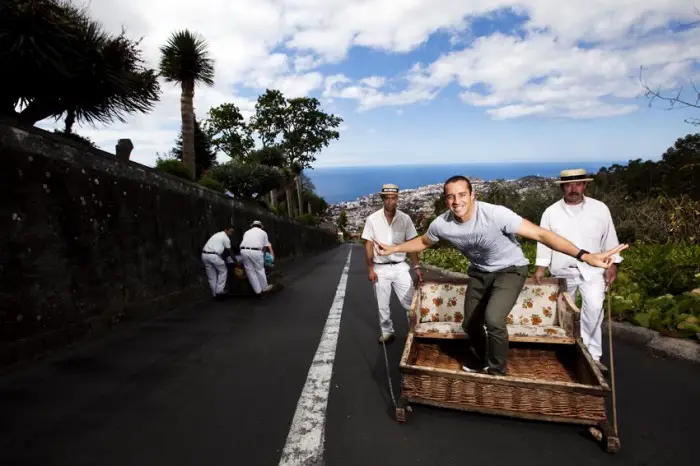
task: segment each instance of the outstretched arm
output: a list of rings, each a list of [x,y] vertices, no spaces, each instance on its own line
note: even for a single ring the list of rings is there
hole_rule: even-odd
[[[424,234],[411,240],[398,245],[390,246],[374,241],[378,248],[378,254],[384,256],[398,252],[399,253],[419,253],[433,245],[433,242]]]
[[[580,249],[568,240],[557,234],[534,224],[526,219],[523,219],[519,227],[515,232],[519,235],[534,240],[543,244],[552,249],[575,258]],[[629,247],[626,243],[604,252],[598,253],[586,253],[580,258],[585,262],[592,266],[608,269],[613,262],[612,256]]]

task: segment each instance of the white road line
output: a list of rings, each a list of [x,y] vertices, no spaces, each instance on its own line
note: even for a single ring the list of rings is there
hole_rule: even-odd
[[[279,465],[283,466],[300,465],[318,465],[322,464],[325,429],[326,410],[343,306],[352,250],[351,248],[348,254],[331,308],[315,355],[308,373],[306,381],[302,391],[281,457]]]

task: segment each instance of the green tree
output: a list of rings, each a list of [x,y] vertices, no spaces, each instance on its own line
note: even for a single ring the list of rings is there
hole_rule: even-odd
[[[227,103],[210,109],[208,114],[208,118],[204,123],[204,130],[211,139],[213,144],[217,151],[221,151],[234,160],[245,161],[255,144],[252,135],[252,130],[246,123],[238,107],[232,103]]]
[[[281,175],[279,169],[259,164],[249,163],[238,160],[232,160],[226,163],[217,165],[209,172],[212,178],[219,182],[237,198],[245,200],[260,200],[263,195],[279,184]]]
[[[339,215],[336,224],[339,229],[345,234],[345,230],[348,224],[347,212],[344,209]]]
[[[327,114],[319,109],[320,103],[316,98],[302,97],[287,100],[288,104],[286,109],[283,130],[283,146],[290,164],[298,166],[302,169],[296,177],[299,212],[303,212],[303,204],[300,173],[303,169],[312,168],[312,164],[316,159],[316,155],[333,140],[339,138],[339,133],[336,129],[343,120],[339,117]]]
[[[251,151],[248,158],[252,163],[256,163],[276,168],[280,174],[279,179],[279,184],[271,189],[269,193],[270,203],[272,209],[276,210],[278,205],[277,190],[276,188],[284,183],[283,171],[285,166],[285,159],[284,154],[278,146],[264,146],[260,149]]]
[[[181,90],[181,114],[183,146],[182,151],[183,163],[193,174],[196,170],[194,137],[194,111],[193,102],[196,84],[202,84],[213,87],[214,81],[214,61],[210,57],[207,45],[204,39],[200,36],[187,30],[173,32],[166,44],[160,48],[161,55],[159,67],[160,73],[167,82],[180,84]]]
[[[211,138],[202,129],[198,121],[195,116],[194,121],[194,145],[196,173],[196,179],[200,179],[205,172],[217,164],[216,155]],[[176,141],[176,145],[171,151],[171,155],[178,160],[183,161],[183,135],[181,131]]]
[[[252,120],[252,127],[257,131],[264,146],[278,145],[284,152],[286,159],[286,171],[296,185],[299,212],[303,213],[303,195],[300,176],[304,169],[311,168],[312,163],[316,160],[316,155],[333,140],[339,138],[339,132],[335,129],[343,122],[342,118],[323,112],[320,108],[320,102],[315,98],[304,97],[288,99],[278,90],[268,90],[258,98],[256,105],[256,113]],[[291,187],[286,185],[288,213],[291,217]]]
[[[75,122],[108,123],[118,120],[124,122],[124,115],[137,112],[148,113],[159,99],[160,90],[155,71],[145,67],[138,43],[126,37],[124,32],[116,36],[106,33],[98,22],[89,17],[85,9],[79,9],[67,1],[55,0],[7,0],[0,7],[0,62],[6,71],[3,75],[6,82],[0,89],[0,113],[16,117],[21,122],[32,125],[47,118],[65,118],[65,133],[71,133]]]
[[[634,201],[660,195],[675,197],[685,194],[696,200],[700,200],[700,184],[692,181],[700,178],[700,132],[677,139],[674,145],[667,150],[659,161],[644,161],[640,159],[630,160],[626,165],[614,164],[609,167],[602,167],[596,175],[592,188],[594,192],[604,193],[613,190],[621,190],[628,199]]]
[[[692,199],[700,200],[700,133],[689,134],[683,138],[677,139],[674,145],[667,150],[663,155],[661,164],[662,172],[662,184],[667,195],[675,197],[685,194],[689,195]]]

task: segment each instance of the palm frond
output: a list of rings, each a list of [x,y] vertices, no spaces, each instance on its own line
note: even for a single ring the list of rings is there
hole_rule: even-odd
[[[188,30],[175,31],[165,44],[160,48],[161,56],[159,68],[160,74],[167,82],[188,83],[194,84],[202,83],[211,87],[214,83],[214,61],[211,57],[205,39],[201,36]]]

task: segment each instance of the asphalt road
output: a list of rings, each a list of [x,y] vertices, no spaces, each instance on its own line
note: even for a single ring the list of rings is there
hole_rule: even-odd
[[[621,451],[613,455],[605,453],[580,427],[500,418],[414,405],[405,425],[394,420],[381,345],[376,342],[378,331],[376,304],[365,272],[362,248],[347,245],[294,263],[285,268],[285,290],[264,300],[236,299],[182,308],[149,322],[124,326],[106,338],[63,352],[0,378],[0,465],[152,465],[278,465],[298,402],[323,332],[349,250],[353,248],[326,411],[324,463],[328,465],[446,465],[450,464],[573,465],[653,465],[696,464],[700,429],[700,368],[681,361],[652,358],[639,348],[619,342],[615,347]],[[399,338],[387,348],[395,393],[399,391],[398,364],[406,332],[406,321],[394,296],[392,306]]]

